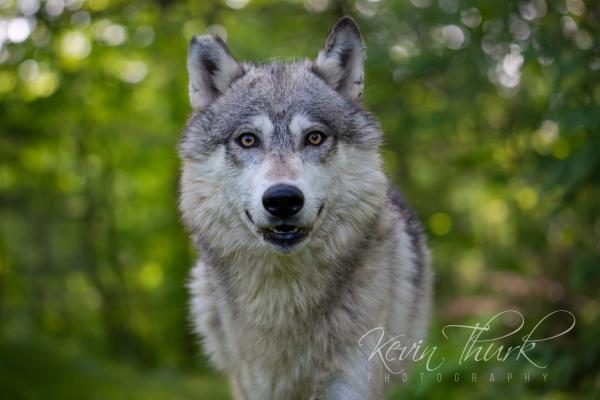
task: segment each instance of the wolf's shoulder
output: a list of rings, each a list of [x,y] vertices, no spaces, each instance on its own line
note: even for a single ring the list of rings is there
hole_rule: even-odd
[[[424,235],[424,229],[415,211],[410,206],[402,192],[392,184],[389,182],[387,189],[386,195],[388,203],[393,211],[404,221],[407,230],[410,236],[420,236]]]
[[[403,229],[410,241],[410,250],[412,258],[414,261],[413,285],[417,286],[421,286],[425,270],[428,266],[428,255],[427,240],[424,228],[415,211],[411,208],[402,192],[395,187],[390,182],[386,193],[388,205],[394,214],[395,213],[402,222]]]

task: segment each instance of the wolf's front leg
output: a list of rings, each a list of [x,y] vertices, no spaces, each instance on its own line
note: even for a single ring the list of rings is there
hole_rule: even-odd
[[[383,373],[377,365],[373,365],[365,361],[361,361],[351,366],[345,372],[337,374],[329,380],[313,398],[315,400],[379,400],[383,399]]]
[[[236,378],[230,378],[230,389],[232,397],[233,400],[246,400],[246,399],[242,394],[239,384]]]

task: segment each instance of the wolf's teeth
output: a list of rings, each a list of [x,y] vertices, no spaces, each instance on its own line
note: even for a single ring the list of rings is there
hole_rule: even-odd
[[[273,228],[273,232],[276,233],[295,233],[299,232],[299,228],[296,227],[288,230],[281,230],[277,228]]]

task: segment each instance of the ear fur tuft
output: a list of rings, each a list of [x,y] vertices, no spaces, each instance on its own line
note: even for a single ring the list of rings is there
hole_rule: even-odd
[[[244,72],[242,68],[233,57],[229,51],[226,45],[220,37],[213,35],[204,35],[202,36],[195,36],[191,39],[188,52],[189,97],[193,109],[200,111],[205,109],[218,97],[226,91],[235,80],[242,76]]]
[[[360,101],[363,95],[364,81],[364,43],[358,27],[355,21],[350,17],[347,16],[340,19],[332,29],[327,39],[324,47],[319,53],[315,65],[315,72],[319,75],[324,78],[326,82],[343,96],[354,101]]]

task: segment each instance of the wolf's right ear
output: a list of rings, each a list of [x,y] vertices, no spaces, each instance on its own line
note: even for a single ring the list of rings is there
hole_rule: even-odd
[[[226,45],[220,37],[213,35],[193,36],[189,46],[188,54],[189,92],[190,100],[192,107],[195,111],[200,111],[206,109],[213,101],[230,87],[231,83],[240,77],[244,74],[242,67],[238,64],[229,51]]]
[[[362,98],[364,85],[364,74],[363,70],[364,54],[364,44],[358,27],[356,23],[351,17],[345,16],[340,19],[332,29],[327,39],[324,47],[319,53],[316,61],[314,67],[315,72],[324,78],[326,82],[343,96],[357,102]]]

